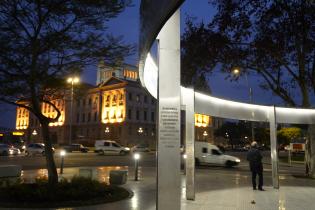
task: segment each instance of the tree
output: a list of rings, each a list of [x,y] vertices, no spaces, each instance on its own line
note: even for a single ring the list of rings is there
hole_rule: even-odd
[[[243,121],[238,121],[240,122],[228,122],[224,123],[221,127],[216,130],[215,129],[214,135],[216,136],[220,136],[228,139],[233,149],[235,144],[241,144],[248,143],[249,139],[245,138],[246,136],[249,137],[251,133],[249,126]]]
[[[302,136],[302,132],[301,128],[295,127],[290,127],[286,128],[281,128],[281,129],[277,131],[277,138],[279,143],[285,144],[289,144],[293,140],[298,138]]]
[[[111,63],[115,62],[117,57],[120,61],[126,55],[130,53],[130,46],[123,44],[121,38],[116,38],[106,33],[106,22],[115,17],[130,4],[130,0],[116,0],[108,1],[94,0],[90,1],[68,0],[1,0],[0,7],[0,101],[26,108],[36,116],[41,125],[44,140],[49,184],[54,187],[58,180],[55,163],[53,158],[48,124],[57,120],[61,113],[51,100],[62,97],[63,92],[59,89],[64,86],[64,81],[67,75],[80,72],[86,66],[94,63],[102,58]],[[41,111],[41,106],[44,102],[53,107],[57,114],[54,118],[46,117]]]
[[[183,36],[183,42],[190,41],[192,38],[199,41],[194,43],[196,48],[204,49],[200,53],[193,51],[190,46],[183,50],[188,55],[186,58],[187,62],[193,56],[199,56],[199,67],[210,66],[213,68],[205,69],[211,71],[216,67],[220,67],[222,71],[230,73],[232,69],[236,67],[241,69],[243,75],[248,74],[255,73],[261,76],[260,86],[266,90],[271,92],[281,98],[286,105],[294,107],[310,107],[310,98],[315,92],[315,5],[314,1],[275,1],[259,0],[255,1],[247,0],[242,1],[236,0],[221,1],[213,0],[209,0],[210,3],[217,8],[217,12],[212,20],[205,26],[203,23],[195,25],[191,19],[187,21],[188,28]],[[198,65],[197,61],[190,66]],[[198,72],[200,71],[197,67],[194,71]],[[315,152],[310,152],[307,154],[315,154]],[[202,33],[198,35],[200,29]],[[194,58],[190,60],[194,63]]]

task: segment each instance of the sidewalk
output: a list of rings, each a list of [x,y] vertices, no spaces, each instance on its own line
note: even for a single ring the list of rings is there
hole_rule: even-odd
[[[314,209],[315,187],[315,180],[300,178],[295,178],[292,176],[280,176],[280,190],[273,189],[271,183],[271,176],[270,172],[265,172],[265,192],[253,191],[251,187],[251,178],[247,172],[242,172],[235,170],[221,170],[219,168],[196,169],[196,201],[186,201],[185,197],[185,177],[183,174],[181,179],[182,185],[182,210],[204,210],[208,209],[215,210],[280,210],[309,210]],[[86,207],[68,208],[66,209],[89,210],[113,209],[122,210],[151,210],[155,209],[155,193],[156,189],[155,176],[155,168],[148,167],[141,169],[141,181],[134,181],[133,178],[134,173],[132,168],[129,169],[129,174],[128,182],[123,186],[134,192],[133,197],[122,201],[111,203]],[[108,181],[108,172],[113,169],[119,169],[115,167],[99,167],[94,169],[93,174],[97,176],[99,180]],[[29,171],[24,171],[23,177],[30,180],[31,177],[45,175],[45,170],[31,170]],[[65,168],[63,177],[70,177],[78,173],[79,168]],[[120,169],[128,169],[127,167],[120,167]]]

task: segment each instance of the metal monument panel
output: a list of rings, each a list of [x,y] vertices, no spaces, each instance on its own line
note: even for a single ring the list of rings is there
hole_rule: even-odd
[[[195,94],[193,89],[183,88],[182,87],[181,92],[182,100],[185,105],[185,152],[186,156],[185,163],[186,185],[186,199],[189,200],[195,200],[195,145],[195,108],[194,106]]]
[[[185,0],[142,0],[140,7],[140,29],[139,52],[139,72],[140,80],[144,86],[143,75],[143,70],[146,57],[152,45],[161,29],[166,22],[180,6]]]
[[[164,210],[175,210],[180,209],[180,193],[181,195],[180,186],[180,111],[181,110],[180,103],[180,13],[179,9],[166,23],[158,36],[159,42],[159,57],[158,104],[159,102],[158,109],[158,155],[157,159],[158,163],[157,170],[157,209]]]

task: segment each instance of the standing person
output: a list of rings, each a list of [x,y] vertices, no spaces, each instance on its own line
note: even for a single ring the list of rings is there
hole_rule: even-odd
[[[263,191],[265,190],[262,188],[263,184],[263,169],[262,160],[262,156],[260,152],[257,147],[257,142],[255,141],[254,140],[251,144],[251,148],[248,152],[247,156],[247,160],[249,161],[250,168],[252,175],[252,182],[253,190],[256,190],[256,178],[257,174],[259,178],[258,189],[258,190]]]

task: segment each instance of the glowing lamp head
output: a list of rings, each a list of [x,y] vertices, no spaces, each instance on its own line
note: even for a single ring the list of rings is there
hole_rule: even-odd
[[[140,154],[139,153],[135,153],[134,155],[134,159],[137,160],[141,159],[140,158]]]
[[[73,78],[73,82],[76,83],[78,83],[80,81],[78,77],[74,77],[76,78]]]
[[[65,150],[61,150],[60,152],[60,156],[63,157],[66,155],[66,151]]]
[[[187,154],[183,154],[183,159],[187,159]]]

